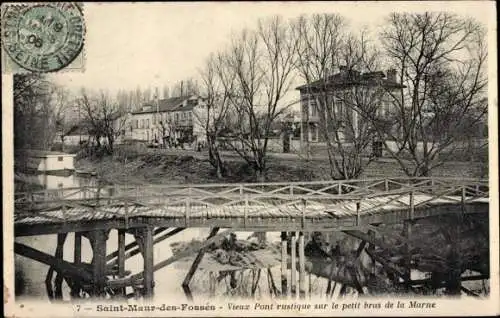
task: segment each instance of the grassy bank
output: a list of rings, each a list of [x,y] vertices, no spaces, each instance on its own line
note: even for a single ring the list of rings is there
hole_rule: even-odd
[[[219,182],[255,182],[256,178],[251,168],[239,157],[232,155],[224,155],[228,170],[226,175],[221,179],[217,179],[210,164],[206,153],[182,150],[151,149],[128,146],[121,146],[116,149],[114,154],[92,159],[88,156],[79,156],[76,163],[77,169],[91,170],[96,171],[101,179],[109,183],[148,184],[210,183]],[[272,182],[329,180],[329,165],[326,158],[317,158],[307,161],[294,154],[270,154],[266,180]],[[455,161],[446,163],[432,171],[432,176],[475,178],[488,178],[488,172],[487,165],[480,162],[465,162]],[[383,160],[372,162],[365,170],[361,178],[380,177],[393,177],[405,176],[398,163],[392,160],[382,159]]]

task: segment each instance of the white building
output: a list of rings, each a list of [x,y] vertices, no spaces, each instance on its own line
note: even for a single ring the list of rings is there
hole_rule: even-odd
[[[158,100],[147,103],[139,110],[131,113],[125,129],[124,139],[151,143],[156,142],[162,144],[171,144],[177,141],[187,143],[205,142],[206,138],[205,131],[203,124],[206,119],[206,104],[201,96],[191,95]]]
[[[28,170],[40,172],[67,171],[71,171],[75,170],[74,165],[74,160],[75,154],[71,154],[60,152],[46,151],[40,150],[22,149],[17,151],[18,155],[22,155],[25,159],[26,168],[22,166],[23,170]]]

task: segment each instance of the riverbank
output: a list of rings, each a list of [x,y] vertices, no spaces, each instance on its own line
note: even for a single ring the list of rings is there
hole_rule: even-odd
[[[221,179],[217,178],[212,167],[209,162],[207,153],[186,150],[152,149],[122,146],[117,148],[114,154],[96,159],[91,159],[87,157],[79,158],[75,164],[77,169],[95,171],[100,179],[107,183],[132,184],[163,184],[208,183],[255,182],[256,178],[251,168],[239,157],[232,155],[223,155],[228,169],[227,174]],[[308,161],[298,155],[273,153],[269,156],[266,180],[272,182],[329,180],[329,164],[327,158],[314,158]],[[466,178],[488,178],[488,168],[486,164],[481,162],[466,162],[454,161],[445,163],[432,171],[432,176]],[[396,161],[386,158],[382,158],[369,164],[360,178],[381,177],[401,177],[406,176]]]

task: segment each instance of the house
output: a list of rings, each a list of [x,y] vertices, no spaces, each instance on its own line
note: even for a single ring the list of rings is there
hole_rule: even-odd
[[[91,138],[89,131],[90,124],[86,121],[82,121],[78,123],[73,125],[63,132],[63,139],[65,145],[78,145],[83,142],[89,141]],[[56,138],[56,142],[61,142],[61,132],[59,132]]]
[[[301,108],[301,144],[306,142],[308,143],[325,142],[325,137],[320,131],[324,126],[329,132],[332,128],[341,136],[340,139],[347,142],[358,132],[360,125],[360,117],[355,109],[356,105],[355,99],[359,91],[372,92],[376,99],[374,99],[377,115],[383,117],[392,110],[391,95],[400,94],[405,86],[397,82],[396,77],[396,71],[393,69],[388,70],[387,74],[381,71],[363,73],[353,70],[349,70],[345,67],[340,67],[340,71],[323,79],[297,87],[300,92]],[[319,107],[320,97],[328,96],[328,101],[331,102],[331,114],[336,114],[337,123],[326,123],[326,125],[320,125],[321,121],[333,116],[321,116],[320,111],[326,111],[326,107]],[[348,121],[352,124],[350,129],[346,129],[342,122]]]
[[[68,153],[28,149],[20,149],[16,151],[16,156],[21,156],[24,158],[23,162],[25,166],[20,168],[24,171],[32,171],[48,173],[48,172],[63,171],[71,171],[75,170],[74,165],[74,160],[75,154],[68,154]]]
[[[90,120],[84,119],[77,123],[69,126],[63,131],[58,131],[56,135],[55,142],[60,144],[62,140],[65,145],[78,145],[82,143],[88,143],[93,141],[95,134],[93,133],[95,128]],[[115,136],[115,144],[121,144],[125,138],[127,121],[128,122],[131,114],[124,112],[115,112],[108,116],[108,120],[103,120],[99,123],[102,124],[109,122],[112,126],[112,130]],[[101,136],[100,143],[106,143],[107,141],[106,136]]]
[[[194,95],[190,95],[157,100],[146,103],[137,111],[131,113],[130,120],[125,132],[125,139],[145,142],[150,143],[156,142],[162,144],[171,144],[177,141],[190,143],[195,142],[202,142],[206,140],[205,131],[203,126],[206,110],[206,106],[204,100],[200,96]]]

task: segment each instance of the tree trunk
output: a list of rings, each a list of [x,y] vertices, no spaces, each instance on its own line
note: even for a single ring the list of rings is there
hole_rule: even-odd
[[[62,136],[61,134],[61,151],[64,152],[64,139],[65,139],[63,134]]]
[[[260,168],[257,168],[255,172],[256,174],[256,178],[258,182],[265,182],[266,180],[266,175],[262,168],[258,167]]]

